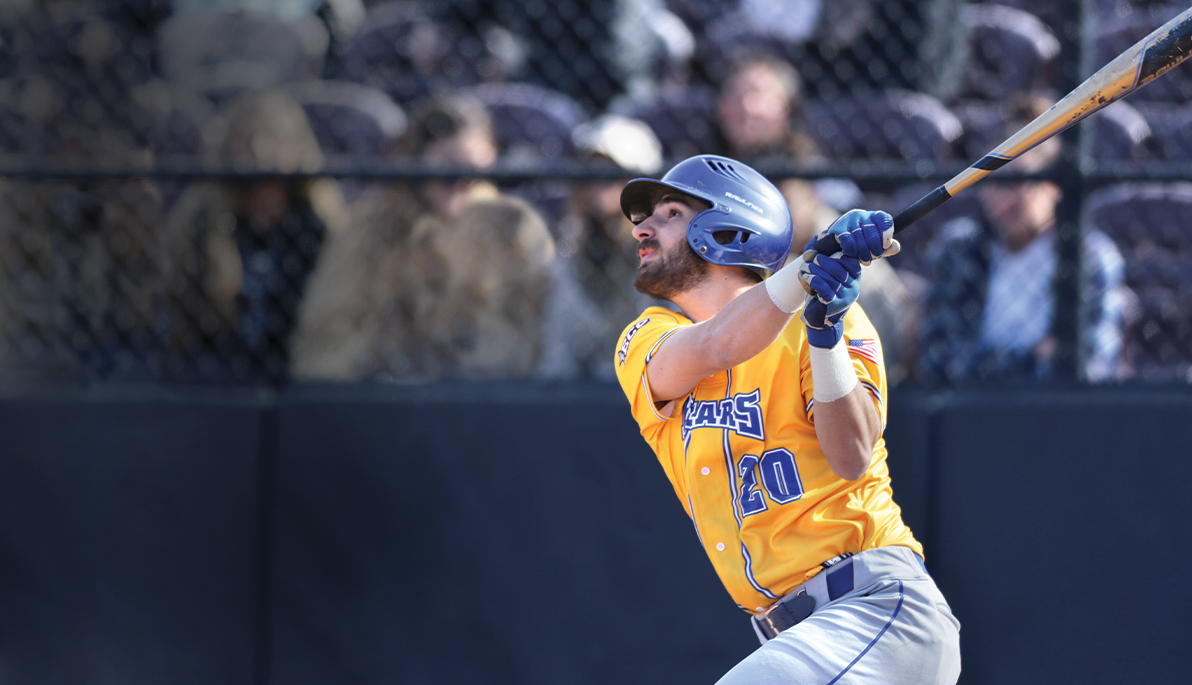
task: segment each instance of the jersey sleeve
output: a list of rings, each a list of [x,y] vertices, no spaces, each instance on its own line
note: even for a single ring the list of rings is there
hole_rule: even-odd
[[[880,415],[883,431],[887,420],[886,399],[887,390],[884,360],[880,339],[875,329],[859,305],[853,305],[844,317],[844,344],[846,345],[860,384],[871,396]],[[805,344],[801,354],[803,400],[809,419],[814,417],[814,380],[811,373],[809,349]]]
[[[617,378],[631,406],[631,412],[643,433],[671,419],[659,413],[650,391],[647,373],[647,365],[653,354],[668,337],[690,323],[684,316],[660,307],[653,307],[644,311],[641,316],[623,331],[614,360]]]

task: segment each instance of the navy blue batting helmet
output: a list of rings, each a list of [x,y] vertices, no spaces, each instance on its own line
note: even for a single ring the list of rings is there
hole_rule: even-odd
[[[620,201],[624,214],[636,223],[650,215],[658,201],[668,193],[676,191],[705,200],[713,206],[694,217],[687,228],[687,240],[696,253],[713,264],[746,267],[766,278],[783,266],[790,249],[793,235],[792,216],[784,196],[772,183],[754,169],[738,161],[715,155],[699,155],[680,162],[658,180],[641,178],[630,181],[622,191]]]

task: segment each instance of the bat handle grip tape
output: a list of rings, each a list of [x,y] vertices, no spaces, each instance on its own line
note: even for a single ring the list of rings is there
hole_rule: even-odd
[[[903,210],[893,218],[894,224],[894,232],[898,233],[941,205],[952,197],[945,186],[940,186]]]

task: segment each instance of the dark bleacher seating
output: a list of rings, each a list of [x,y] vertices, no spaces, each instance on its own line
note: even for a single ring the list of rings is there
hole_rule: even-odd
[[[1059,41],[1048,26],[1030,12],[1001,5],[967,5],[961,15],[969,38],[971,53],[966,72],[962,97],[1001,100],[1011,93],[1050,87],[1060,49]]]
[[[1086,202],[1086,223],[1101,230],[1114,240],[1125,255],[1150,246],[1173,252],[1192,256],[1192,235],[1186,226],[1192,214],[1192,183],[1123,183],[1100,189],[1090,194]]]
[[[706,35],[711,27],[715,25],[732,11],[732,4],[717,0],[666,0],[665,4],[667,8],[677,16],[698,36]]]
[[[203,152],[203,128],[215,112],[212,103],[202,95],[163,80],[154,80],[133,90],[133,101],[148,113],[146,137],[159,162],[174,163],[184,163],[196,161]]]
[[[1181,162],[1192,158],[1192,104],[1141,101],[1133,104],[1147,122],[1152,134],[1147,147],[1146,158],[1155,160]]]
[[[342,79],[379,88],[400,104],[405,105],[424,97],[440,87],[457,85],[446,80],[438,73],[441,61],[449,51],[448,42],[442,30],[428,15],[419,3],[400,0],[378,4],[368,9],[362,28],[352,37],[342,58]]]
[[[52,145],[52,138],[43,122],[30,122],[20,106],[24,92],[30,85],[30,79],[22,77],[14,77],[0,81],[0,153],[6,157],[11,155],[38,158],[48,153]]]
[[[840,159],[859,159],[946,160],[954,157],[955,146],[964,131],[960,120],[936,98],[920,93],[901,90],[889,90],[818,100],[808,100],[804,105],[811,134],[819,141],[827,156]]]
[[[132,102],[145,114],[143,136],[153,151],[155,164],[165,167],[187,167],[204,162],[204,129],[214,117],[214,106],[205,96],[161,79],[154,79],[132,91]],[[160,192],[165,206],[171,206],[191,182],[185,177],[166,177],[155,178],[155,184]]]
[[[379,89],[357,83],[319,80],[312,80],[285,85],[284,89],[303,106],[323,153],[331,157],[376,158],[386,153],[405,130],[408,121],[404,111]]]
[[[1134,375],[1147,380],[1192,380],[1192,370],[1188,360],[1192,358],[1192,236],[1185,227],[1192,213],[1192,183],[1127,183],[1102,188],[1089,195],[1085,205],[1086,227],[1102,230],[1116,242],[1126,263],[1126,284],[1136,295],[1136,308],[1125,339],[1125,357]]]
[[[812,63],[805,61],[803,45],[772,33],[761,32],[736,15],[731,14],[710,25],[707,39],[697,44],[696,57],[711,84],[720,83],[728,75],[727,71],[736,60],[744,56],[766,55],[790,61],[798,66],[804,81],[804,87],[811,87],[817,73],[809,73],[809,69],[815,70]]]
[[[587,119],[587,114],[581,106],[569,97],[556,91],[528,84],[512,83],[495,83],[481,85],[461,90],[462,94],[476,99],[484,104],[491,114],[502,157],[513,162],[567,159],[573,155],[572,132]]]
[[[1004,120],[1007,115],[1004,102],[992,102],[985,100],[965,100],[952,104],[949,109],[960,119],[963,131],[958,145],[959,153],[965,162],[971,162],[981,158],[1006,138],[1001,134],[1005,128]]]
[[[533,85],[517,83],[492,83],[461,89],[459,94],[479,100],[490,111],[503,165],[532,167],[546,163],[574,158],[573,131],[587,120],[587,114],[579,104],[563,93]],[[543,215],[552,231],[556,231],[567,209],[573,187],[564,180],[543,179],[511,186],[509,191],[533,204]]]
[[[716,150],[721,146],[717,133],[716,112],[716,92],[708,88],[693,88],[663,92],[653,99],[636,101],[626,100],[615,104],[612,108],[613,113],[644,121],[653,131],[661,143],[664,157],[668,159],[682,159]]]
[[[51,12],[45,14],[46,22],[30,21],[9,38],[20,70],[25,73],[37,73],[55,67],[70,70],[90,69],[94,80],[96,72],[102,72],[104,77],[126,85],[143,83],[149,79],[152,71],[150,61],[151,47],[145,37],[131,34],[120,25],[103,19],[91,3],[61,3]]]
[[[1085,137],[1089,142],[1087,149],[1092,160],[1099,162],[1138,161],[1151,157],[1152,141],[1152,129],[1145,116],[1136,108],[1126,101],[1118,101],[1091,116],[1087,123],[1088,131]]]
[[[1093,115],[1082,124],[1084,136],[1090,143],[1088,152],[1093,161],[1104,162],[1137,161],[1152,158],[1152,127],[1142,112],[1127,101],[1119,101]],[[959,146],[962,158],[970,162],[979,159],[1004,141],[1006,108],[1004,103],[979,100],[967,100],[952,104],[950,108],[961,121],[964,132]]]

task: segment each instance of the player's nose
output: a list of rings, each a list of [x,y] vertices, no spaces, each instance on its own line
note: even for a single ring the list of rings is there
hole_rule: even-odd
[[[651,238],[656,236],[657,229],[655,225],[655,216],[651,215],[636,225],[633,230],[633,235],[639,242],[646,239]]]

